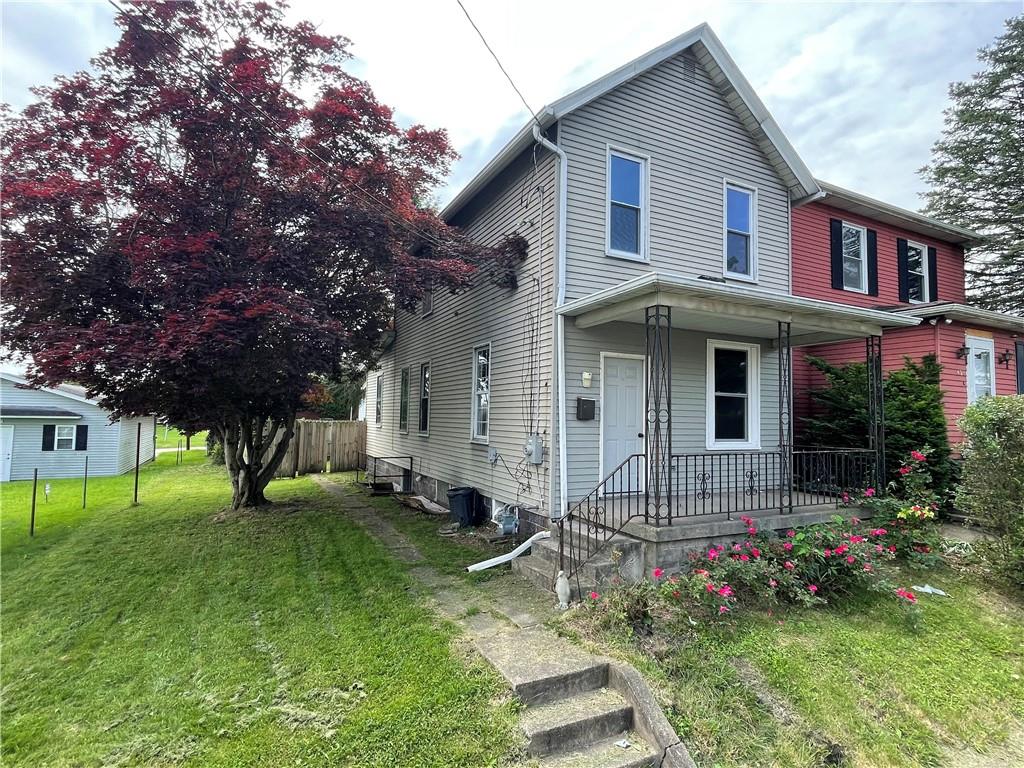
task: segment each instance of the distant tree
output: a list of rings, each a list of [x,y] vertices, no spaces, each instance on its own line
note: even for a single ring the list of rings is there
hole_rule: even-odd
[[[887,372],[884,383],[884,402],[886,442],[886,478],[893,479],[901,463],[911,451],[928,447],[932,449],[929,464],[937,490],[943,494],[952,487],[953,474],[940,379],[941,368],[933,355],[925,355],[919,364],[906,357],[903,368]],[[808,356],[807,361],[825,375],[826,386],[811,391],[812,406],[811,415],[803,418],[800,427],[803,442],[811,446],[850,448],[868,447],[868,384],[867,367],[863,362],[836,366],[818,358]]]
[[[283,3],[224,0],[137,2],[116,18],[121,40],[93,61],[95,74],[80,73],[35,90],[39,101],[16,114],[4,109],[2,161],[4,343],[33,357],[32,380],[39,385],[76,380],[116,414],[158,413],[185,430],[209,428],[224,447],[235,507],[264,504],[264,489],[283,457],[303,396],[317,380],[367,364],[396,307],[412,307],[428,285],[462,289],[478,278],[511,285],[514,266],[525,253],[525,241],[511,236],[494,248],[477,247],[421,206],[455,157],[443,131],[399,127],[368,85],[343,71],[349,41],[318,33],[310,23],[285,24]]]
[[[925,213],[985,234],[986,243],[969,251],[968,280],[973,302],[990,309],[1024,314],[1024,172],[1024,15],[1008,19],[1005,33],[991,46],[980,50],[979,57],[985,68],[968,82],[954,83],[950,88],[951,107],[946,110],[943,136],[932,148],[932,162],[920,170],[923,177],[933,187],[926,195]]]
[[[307,409],[326,419],[351,420],[356,418],[356,413],[364,395],[365,373],[361,371],[354,372],[341,372],[330,379],[319,382],[304,396],[304,403]]]

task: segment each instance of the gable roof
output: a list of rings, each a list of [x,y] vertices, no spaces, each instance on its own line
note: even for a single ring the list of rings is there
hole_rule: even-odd
[[[697,58],[779,174],[790,191],[791,199],[798,200],[819,195],[821,191],[817,182],[711,28],[705,22],[579,89],[542,108],[470,182],[442,209],[441,216],[449,221],[488,183],[534,141],[532,133],[535,119],[545,130],[562,118],[648,71],[692,46]]]
[[[77,385],[67,384],[62,384],[55,387],[37,387],[32,385],[30,381],[20,376],[10,372],[4,371],[0,371],[0,379],[7,380],[29,390],[34,390],[47,392],[59,395],[74,401],[94,405],[98,405],[97,401],[87,397],[85,388]]]
[[[821,202],[831,206],[883,222],[887,224],[938,240],[970,248],[984,240],[982,235],[967,229],[880,201],[826,182],[818,179],[819,185],[825,195]]]

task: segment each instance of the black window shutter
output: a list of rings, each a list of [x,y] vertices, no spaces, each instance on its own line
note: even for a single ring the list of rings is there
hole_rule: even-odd
[[[878,275],[877,240],[877,232],[868,228],[867,233],[867,259],[868,281],[868,293],[872,296],[879,296]]]
[[[928,300],[932,302],[938,301],[937,270],[937,249],[933,247],[928,247],[929,294]]]
[[[899,301],[905,303],[909,303],[909,285],[908,262],[908,253],[907,240],[898,237],[897,245],[898,279],[899,291]]]
[[[1024,394],[1024,342],[1018,340],[1015,345],[1015,354],[1017,373],[1017,394]]]
[[[53,451],[55,447],[55,425],[43,425],[41,451]]]
[[[88,425],[76,425],[75,446],[75,451],[83,451],[87,450],[88,436]]]
[[[844,289],[843,276],[842,230],[842,220],[830,219],[831,266],[831,280],[832,288],[840,290]]]

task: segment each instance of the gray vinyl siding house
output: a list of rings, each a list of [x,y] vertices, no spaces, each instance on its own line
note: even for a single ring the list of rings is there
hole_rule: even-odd
[[[86,396],[82,388],[66,385],[53,389],[28,388],[22,377],[0,372],[0,435],[4,454],[0,458],[0,481],[32,479],[34,469],[41,480],[83,476],[87,456],[89,476],[119,475],[134,469],[138,426],[142,427],[140,461],[145,464],[154,458],[155,418],[151,416],[111,420],[111,414]]]
[[[790,350],[825,339],[879,338],[883,328],[908,323],[887,313],[796,297],[791,293],[790,210],[822,194],[815,181],[709,27],[702,25],[541,110],[441,213],[484,244],[516,231],[528,238],[530,251],[513,292],[480,284],[462,295],[435,295],[432,313],[398,313],[393,341],[368,379],[368,455],[410,457],[416,489],[443,501],[448,485],[471,485],[499,503],[516,502],[531,508],[529,532],[572,517],[606,538],[641,520],[654,526],[680,522],[671,510],[692,509],[731,519],[735,502],[762,511],[791,511],[797,493],[792,442]],[[475,345],[490,344],[489,439],[473,440]],[[417,434],[419,365],[431,364],[429,434]],[[408,433],[399,429],[402,371],[409,367]],[[523,457],[532,432],[538,432],[544,448],[539,465]],[[380,379],[382,418],[374,425],[374,395]],[[628,513],[620,510],[624,497],[633,497]],[[648,531],[637,536],[664,540]]]

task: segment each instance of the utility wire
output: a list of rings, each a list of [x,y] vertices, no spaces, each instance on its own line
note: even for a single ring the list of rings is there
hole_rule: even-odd
[[[493,49],[489,44],[482,32],[473,19],[461,0],[456,0],[463,13],[477,34],[483,44],[492,57],[526,109],[531,118],[542,131],[543,128],[535,113]]]
[[[334,174],[331,164],[313,149],[294,145],[282,135],[271,132],[286,147],[305,154],[321,163],[328,176],[362,195],[365,201],[374,206],[377,211],[412,234],[420,237],[438,247],[443,247],[443,243],[430,233],[425,232],[393,212],[388,204],[351,179],[342,178]],[[162,28],[164,34],[176,42],[179,48],[189,53],[193,60],[202,71],[216,79],[219,84],[231,91],[257,111],[259,116],[280,126],[280,120],[269,114],[230,83],[215,73],[187,46],[176,35]],[[139,29],[149,38],[173,55],[174,51],[168,47],[164,41],[154,34],[143,24],[138,24]],[[130,19],[136,14],[129,14],[113,0],[106,1],[122,15]],[[138,14],[159,27],[159,23],[143,9],[137,6]],[[252,117],[257,116],[242,107],[241,111]],[[207,86],[212,83],[207,78]],[[247,60],[252,61],[250,57],[246,56]]]

